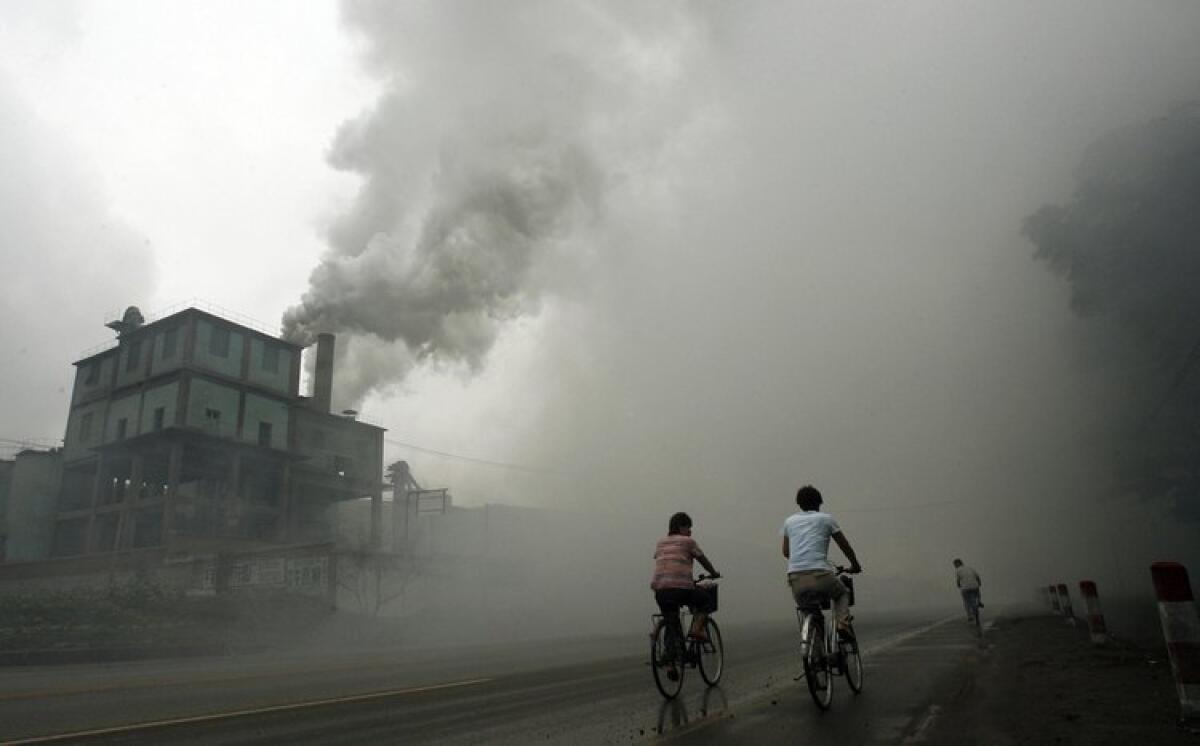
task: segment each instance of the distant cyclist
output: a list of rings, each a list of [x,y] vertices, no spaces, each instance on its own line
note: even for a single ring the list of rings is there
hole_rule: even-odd
[[[651,585],[658,605],[668,625],[668,649],[672,655],[683,646],[678,638],[680,632],[679,611],[682,606],[689,606],[693,613],[690,635],[698,639],[705,639],[705,623],[712,608],[712,598],[708,591],[696,585],[693,575],[693,561],[699,561],[712,578],[721,577],[691,535],[692,520],[686,513],[678,512],[670,517],[668,535],[657,542],[654,555],[655,565]],[[673,680],[679,676],[673,664],[667,666],[667,676]]]
[[[792,594],[799,606],[802,593],[816,591],[824,593],[832,599],[839,631],[851,635],[848,591],[838,578],[828,558],[828,545],[831,538],[835,541],[851,564],[848,572],[857,573],[863,571],[853,549],[837,523],[829,514],[818,511],[823,502],[821,494],[814,486],[806,485],[798,490],[795,500],[800,510],[786,519],[781,530],[783,556],[788,559],[788,581]]]
[[[984,608],[981,598],[981,580],[979,574],[972,568],[965,565],[961,559],[956,558],[953,562],[956,572],[956,583],[961,593],[968,621],[974,621],[975,607]]]

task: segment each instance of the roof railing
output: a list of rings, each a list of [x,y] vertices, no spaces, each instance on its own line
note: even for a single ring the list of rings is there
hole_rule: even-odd
[[[280,329],[278,325],[274,327],[260,320],[223,307],[203,299],[196,297],[172,304],[145,317],[145,324],[150,324],[191,308],[197,309],[238,324],[276,339],[280,338]],[[118,346],[119,340],[114,338],[89,348],[79,354],[78,359],[90,357]],[[105,323],[120,320],[124,313],[124,309],[117,311],[109,311],[104,318]]]

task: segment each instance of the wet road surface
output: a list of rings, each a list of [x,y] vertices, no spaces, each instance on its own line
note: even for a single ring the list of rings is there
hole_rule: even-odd
[[[795,624],[732,626],[725,629],[726,671],[719,687],[709,688],[690,670],[679,699],[664,703],[651,681],[645,636],[484,646],[415,652],[393,651],[315,656],[271,656],[0,670],[0,741],[65,743],[323,743],[629,743],[660,739],[731,743],[798,741],[821,743],[917,742],[937,710],[930,703],[952,698],[962,664],[979,646],[960,619],[909,618],[857,622],[866,666],[866,692],[856,698],[840,680],[832,712],[818,713],[801,681],[792,681],[798,667]]]

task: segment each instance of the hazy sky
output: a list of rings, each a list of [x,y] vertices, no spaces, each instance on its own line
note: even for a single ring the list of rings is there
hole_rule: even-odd
[[[399,442],[531,468],[506,469],[389,446],[388,459],[407,458],[424,484],[451,487],[460,501],[582,505],[656,516],[687,508],[703,527],[770,545],[798,484],[817,483],[853,538],[862,536],[864,561],[943,572],[947,554],[1071,561],[1049,543],[1107,483],[1096,435],[1109,385],[1078,349],[1084,325],[1067,312],[1067,288],[1033,260],[1020,221],[1044,202],[1067,200],[1082,149],[1105,132],[1160,115],[1178,101],[1200,98],[1200,6],[1188,2],[624,3],[523,3],[45,2],[0,1],[0,304],[0,347],[6,351],[0,438],[62,437],[71,360],[110,336],[101,323],[130,303],[150,314],[195,296],[272,325],[309,293],[298,327],[336,326],[345,355],[337,386],[344,404],[368,392],[360,408]],[[1109,521],[1097,517],[1085,544],[1110,544]]]

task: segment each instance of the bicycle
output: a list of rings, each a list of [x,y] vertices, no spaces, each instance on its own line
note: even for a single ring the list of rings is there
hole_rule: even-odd
[[[978,589],[967,589],[962,591],[963,598],[967,609],[968,619],[973,625],[977,635],[982,635],[982,629],[980,609],[980,593]]]
[[[811,695],[818,708],[824,711],[831,707],[833,696],[833,677],[840,675],[845,676],[848,685],[855,694],[861,693],[863,686],[863,668],[860,649],[852,627],[848,638],[841,636],[836,623],[824,614],[833,606],[827,594],[817,591],[802,592],[796,611],[801,637],[801,656],[803,671],[797,678],[804,677]],[[836,571],[840,582],[846,585],[853,605],[853,582],[845,573],[845,568],[839,566]]]
[[[661,614],[652,614],[651,619],[651,665],[654,681],[661,694],[668,700],[674,699],[681,690],[686,668],[698,668],[702,678],[709,687],[715,686],[719,681],[723,672],[724,650],[721,632],[711,614],[716,612],[717,584],[703,574],[697,578],[697,585],[710,581],[706,586],[712,596],[714,607],[705,624],[706,639],[702,640],[683,634],[684,622],[691,622],[692,611],[681,609],[679,615],[673,620],[668,620]],[[667,669],[673,665],[677,674],[673,680],[668,676]]]

